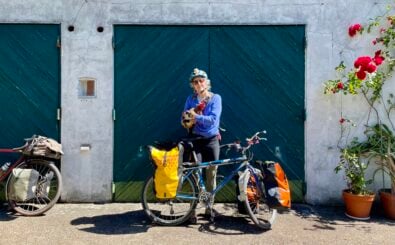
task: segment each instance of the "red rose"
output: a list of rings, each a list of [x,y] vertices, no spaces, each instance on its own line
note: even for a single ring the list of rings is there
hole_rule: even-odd
[[[356,35],[357,33],[358,32],[362,30],[362,26],[359,24],[355,24],[351,26],[350,25],[348,32],[349,30],[349,35],[352,37]]]
[[[337,85],[338,90],[339,89],[343,89],[344,88],[344,84],[342,82],[338,82]]]
[[[344,118],[340,118],[339,123],[343,124],[346,120]]]
[[[354,30],[352,26],[350,26],[348,32],[350,37],[352,37],[356,35],[356,31]]]
[[[379,50],[375,52],[375,58],[374,56],[373,60],[376,65],[381,65],[385,58],[382,56],[381,55],[381,50]]]
[[[366,74],[364,70],[360,69],[362,70],[360,70],[357,72],[356,73],[356,74],[358,78],[358,79],[363,80],[366,78]]]
[[[354,30],[359,31],[363,28],[362,27],[360,24],[356,24],[353,26]]]
[[[366,71],[370,73],[372,73],[376,71],[376,66],[375,65],[371,63],[372,64],[370,64],[366,67]]]
[[[354,63],[354,67],[357,68],[362,67],[360,66],[365,67],[369,65],[369,64],[372,60],[372,58],[368,56],[360,56],[362,57],[358,57]]]
[[[375,64],[377,65],[381,65],[384,59],[384,57],[376,57],[373,59]]]
[[[376,45],[377,43],[376,39],[375,41],[374,39],[372,42],[373,45]]]

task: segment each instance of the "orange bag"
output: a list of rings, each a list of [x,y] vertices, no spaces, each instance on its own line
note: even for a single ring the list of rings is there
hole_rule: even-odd
[[[267,200],[270,207],[277,208],[291,208],[291,197],[289,185],[287,178],[284,171],[280,165],[280,164],[275,162],[267,161],[263,163],[262,161],[256,161],[260,166],[264,176],[263,182],[264,182]]]

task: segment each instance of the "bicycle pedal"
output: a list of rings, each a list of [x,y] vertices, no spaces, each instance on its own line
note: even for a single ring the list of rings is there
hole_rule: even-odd
[[[197,224],[197,217],[195,216],[193,216],[189,218],[189,223],[192,224]]]

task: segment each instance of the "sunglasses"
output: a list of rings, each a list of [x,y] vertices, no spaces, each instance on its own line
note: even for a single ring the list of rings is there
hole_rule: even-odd
[[[190,82],[194,85],[195,85],[199,83],[202,83],[206,80],[202,79],[198,79],[200,80],[194,80]]]

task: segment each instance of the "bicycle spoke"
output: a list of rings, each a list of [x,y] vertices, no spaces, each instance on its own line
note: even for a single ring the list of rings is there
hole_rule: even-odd
[[[54,165],[42,160],[31,160],[31,162],[23,162],[15,168],[20,169],[24,169],[33,171],[31,176],[39,175],[36,178],[36,182],[31,182],[33,177],[27,177],[30,179],[24,179],[31,189],[29,195],[29,189],[24,189],[26,184],[22,181],[17,189],[13,189],[13,185],[16,183],[17,179],[10,175],[7,185],[7,198],[11,206],[18,212],[24,215],[38,215],[43,213],[53,206],[59,198],[62,184],[61,181],[61,176],[59,170]],[[21,200],[26,194],[29,199]],[[24,194],[13,193],[13,191],[18,191]],[[31,193],[32,189],[34,193]]]
[[[189,217],[197,204],[197,197],[198,193],[197,188],[194,181],[189,178],[185,179],[181,186],[182,192],[177,193],[177,195],[181,194],[187,197],[195,197],[195,199],[191,198],[185,198],[185,199],[177,197],[171,200],[161,200],[156,198],[154,193],[154,189],[153,178],[150,178],[145,184],[143,190],[142,197],[142,201],[143,207],[145,211],[149,217],[154,222],[164,225],[176,225],[185,222]]]

